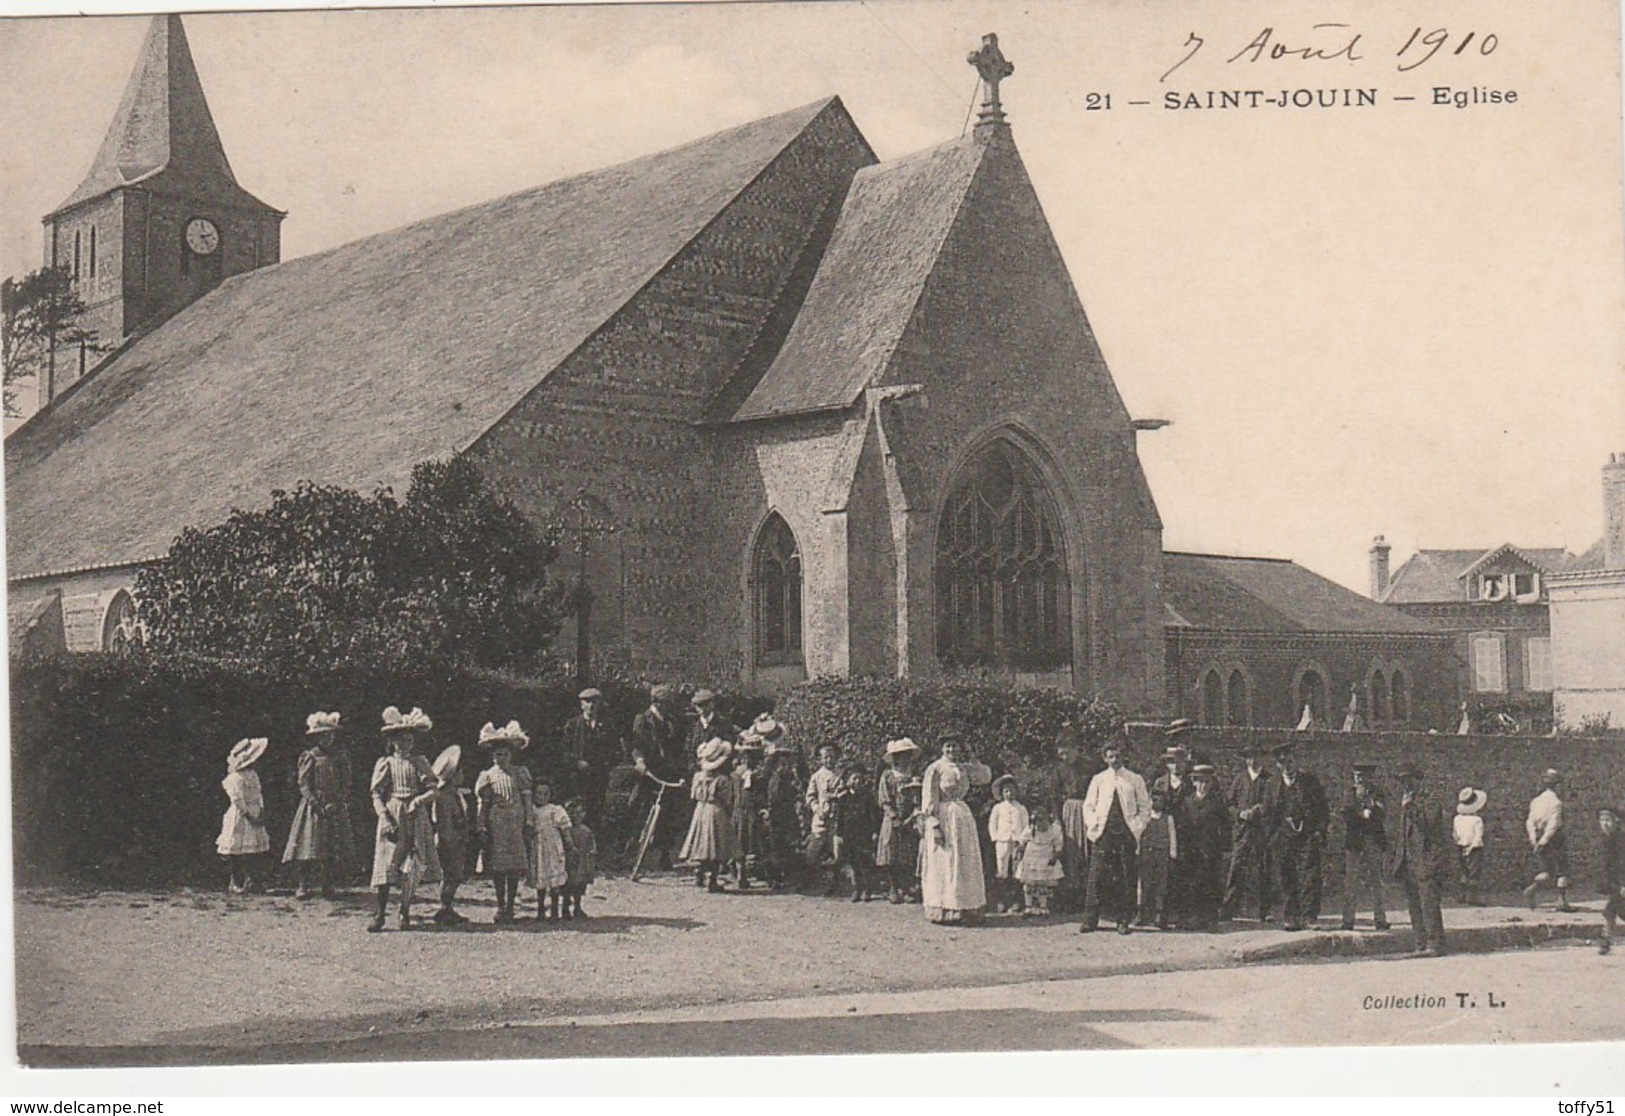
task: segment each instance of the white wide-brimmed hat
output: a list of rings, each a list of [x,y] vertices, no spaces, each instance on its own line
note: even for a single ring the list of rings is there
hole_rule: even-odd
[[[489,721],[480,729],[478,744],[483,747],[505,746],[515,751],[521,750],[528,745],[530,739],[516,720],[510,720],[507,725],[499,728]]]
[[[885,752],[887,756],[910,753],[919,751],[919,746],[909,738],[905,737],[889,741],[886,745]]]
[[[227,765],[229,772],[237,772],[252,766],[264,753],[268,747],[268,738],[242,739],[234,745],[228,754]]]
[[[330,713],[319,711],[308,715],[306,736],[321,735],[336,732],[340,730],[341,713],[335,711]]]
[[[699,746],[697,750],[697,757],[701,771],[714,771],[723,765],[732,755],[733,746],[721,738],[714,738]]]
[[[771,742],[784,734],[784,727],[776,721],[771,714],[764,712],[756,717],[750,727],[750,731],[754,733],[763,740]]]
[[[383,710],[381,732],[388,733],[402,731],[430,731],[433,727],[433,722],[420,708],[415,707],[408,713],[402,714],[397,706],[390,706]]]
[[[1467,786],[1459,792],[1457,810],[1458,814],[1469,815],[1478,813],[1487,802],[1487,792]]]
[[[435,775],[444,783],[453,779],[460,763],[461,755],[461,749],[459,745],[453,744],[442,751],[433,762],[432,767]]]

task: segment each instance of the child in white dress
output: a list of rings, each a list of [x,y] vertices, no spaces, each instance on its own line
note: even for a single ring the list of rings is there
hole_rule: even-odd
[[[537,919],[561,919],[561,907],[568,885],[568,850],[573,843],[572,824],[566,809],[552,801],[552,789],[547,783],[538,783],[534,789],[534,824],[535,836],[532,881],[537,893]]]
[[[269,746],[266,738],[242,739],[230,751],[227,762],[227,773],[221,784],[228,797],[229,807],[223,816],[221,831],[217,840],[217,852],[226,860],[230,870],[229,890],[232,895],[260,888],[252,874],[252,863],[270,850],[269,834],[264,824],[264,804],[261,785],[257,773],[250,769]]]
[[[1031,824],[1023,834],[1023,852],[1015,874],[1024,888],[1027,915],[1049,915],[1050,899],[1056,887],[1063,877],[1062,857],[1065,839],[1062,827],[1056,822],[1047,806],[1036,803],[1031,812]]]

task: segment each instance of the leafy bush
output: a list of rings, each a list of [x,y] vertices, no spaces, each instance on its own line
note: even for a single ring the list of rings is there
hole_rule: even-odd
[[[372,828],[367,782],[382,747],[376,729],[384,706],[422,706],[436,723],[427,747],[434,751],[456,742],[472,753],[464,763],[479,763],[480,753],[472,748],[485,721],[520,720],[535,742],[524,758],[539,773],[548,769],[559,732],[578,709],[575,680],[561,663],[534,677],[471,668],[401,670],[393,667],[339,664],[318,678],[176,656],[95,654],[13,660],[11,666],[15,868],[21,882],[60,877],[128,884],[216,880],[221,873],[212,847],[227,803],[220,785],[229,746],[243,737],[266,736],[272,745],[256,766],[264,792],[273,853],[279,858],[297,800],[295,773],[307,715],[317,709],[342,712],[356,783],[350,796],[359,848],[370,849]],[[605,715],[616,734],[629,736],[633,717],[649,704],[646,683],[603,676],[595,682],[605,695]],[[741,724],[772,703],[765,698],[719,692],[719,708]]]
[[[218,527],[184,530],[164,558],[140,571],[133,594],[149,648],[156,654],[202,658],[284,676],[321,677],[336,665],[359,664],[405,671],[462,667],[534,669],[556,633],[563,608],[562,587],[547,580],[547,570],[557,553],[557,529],[538,532],[513,505],[490,490],[474,463],[461,456],[417,466],[404,502],[385,489],[368,498],[350,490],[308,484],[273,493],[270,507],[255,512],[236,511]]]
[[[837,743],[848,753],[871,763],[883,754],[886,741],[907,735],[933,756],[944,733],[955,732],[985,761],[1000,769],[1018,772],[1049,759],[1064,723],[1070,722],[1078,742],[1092,747],[1123,727],[1121,707],[1052,689],[1012,688],[994,681],[953,679],[920,682],[892,679],[858,677],[816,679],[779,697],[776,714],[805,753],[811,754],[822,743]]]

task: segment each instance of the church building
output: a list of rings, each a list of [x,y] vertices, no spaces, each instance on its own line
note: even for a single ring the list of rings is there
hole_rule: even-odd
[[[671,149],[278,264],[279,213],[244,191],[231,175],[177,17],[157,17],[91,176],[46,223],[52,260],[80,244],[80,279],[105,337],[128,339],[95,370],[60,378],[48,405],[5,443],[12,614],[46,615],[53,597],[70,647],[111,647],[133,630],[128,591],[138,565],[162,555],[182,527],[211,525],[303,480],[362,489],[404,485],[415,463],[466,451],[526,515],[568,528],[558,572],[572,575],[585,543],[592,653],[643,672],[777,689],[817,675],[931,676],[969,670],[1111,698],[1134,710],[1158,710],[1165,699],[1161,524],[1136,453],[1136,435],[1025,168],[1000,98],[1012,70],[991,35],[971,58],[987,95],[972,131],[933,148],[882,163],[836,96]]]

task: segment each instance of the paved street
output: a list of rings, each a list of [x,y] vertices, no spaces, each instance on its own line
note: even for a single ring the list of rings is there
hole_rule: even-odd
[[[611,878],[594,886],[585,923],[367,935],[364,897],[299,904],[284,896],[229,899],[216,893],[25,893],[17,904],[19,1040],[25,1062],[35,1065],[498,1056],[1007,1048],[1014,1040],[1033,1048],[1377,1041],[1390,1032],[1413,1041],[1483,1041],[1540,1034],[1548,1041],[1603,1032],[1602,1004],[1616,997],[1620,957],[1600,958],[1577,943],[1432,961],[1379,960],[1284,964],[1280,951],[1392,949],[1409,941],[1404,932],[1303,933],[1240,923],[1219,934],[1077,934],[1075,921],[1000,918],[977,930],[930,927],[919,909],[791,895],[706,895],[675,876],[634,884]],[[1597,915],[1489,908],[1447,911],[1447,923],[1476,949],[1535,927],[1574,933],[1595,928]],[[1481,1009],[1364,1010],[1362,996],[1482,992]],[[1569,1014],[1546,1020],[1540,973],[1553,975]],[[473,888],[467,911],[488,920],[485,888]],[[117,981],[108,980],[106,957],[121,958]],[[1510,1007],[1488,1008],[1491,992]]]
[[[1580,1042],[1625,1039],[1625,1017],[1617,1010],[1617,991],[1625,977],[1625,956],[1602,957],[1577,941],[1531,950],[1429,959],[1396,959],[1202,970],[1013,984],[973,989],[801,997],[782,1001],[551,1018],[544,1023],[512,1022],[455,1030],[431,1029],[318,1043],[279,1043],[247,1048],[209,1045],[97,1052],[101,1061],[173,1064],[228,1062],[451,1060],[505,1058],[631,1057],[1165,1048],[1246,1045],[1346,1045]],[[35,1064],[75,1064],[79,1052],[62,1048]]]

